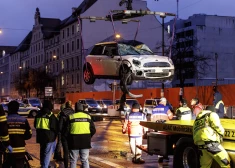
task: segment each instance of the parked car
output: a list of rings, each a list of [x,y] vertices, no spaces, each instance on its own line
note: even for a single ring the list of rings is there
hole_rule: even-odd
[[[163,82],[163,81],[172,80],[174,75],[174,66],[172,61],[169,57],[156,55],[150,50],[148,46],[141,42],[136,41],[132,40],[124,40],[116,42],[109,42],[99,43],[95,45],[89,55],[86,56],[86,62],[83,68],[83,76],[85,84],[93,84],[96,78],[105,79],[105,78],[114,79],[120,79],[123,73],[130,69],[132,73],[131,77],[128,81],[128,84],[131,84],[133,80],[153,80]]]
[[[6,114],[8,113],[8,103],[1,103],[2,106]]]
[[[96,101],[100,106],[101,107],[103,112],[107,112],[108,106],[113,105],[113,101],[109,99],[102,99],[100,100],[96,100]]]
[[[144,103],[143,112],[149,115],[149,114],[153,114],[152,113],[153,108],[157,105],[157,100],[155,99],[146,99]]]
[[[77,101],[86,106],[88,106],[88,112],[94,112],[98,113],[102,112],[102,108],[100,106],[94,99],[86,98],[84,99],[80,99]]]
[[[38,107],[34,107],[28,104],[20,103],[19,104],[20,106],[19,107],[18,114],[24,116],[32,117],[34,118],[37,114],[40,109]],[[8,113],[8,104],[2,104],[5,112]]]
[[[38,98],[25,98],[23,101],[24,104],[28,104],[34,107],[37,107],[41,109],[42,107],[42,103],[40,99]]]
[[[129,106],[127,106],[123,109],[129,113],[131,110],[133,104],[135,103],[139,103],[138,100],[129,98],[126,99],[126,104]],[[116,99],[116,108],[118,109],[120,105],[120,99]],[[140,104],[140,111],[142,111],[142,107]],[[124,114],[123,112],[122,116]]]

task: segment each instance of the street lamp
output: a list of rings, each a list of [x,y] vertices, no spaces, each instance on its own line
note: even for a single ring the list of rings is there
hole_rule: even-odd
[[[58,57],[55,55],[53,55],[53,59],[56,59]]]
[[[116,39],[120,39],[121,37],[121,35],[120,34],[116,34],[115,37]]]
[[[2,70],[0,73],[1,74],[3,74]]]
[[[2,29],[0,29],[0,35],[2,33]]]

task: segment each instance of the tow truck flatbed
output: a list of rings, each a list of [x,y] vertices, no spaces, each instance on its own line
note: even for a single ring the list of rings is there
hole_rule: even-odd
[[[147,146],[143,145],[137,146],[137,147],[146,152],[150,154],[155,154],[159,155],[164,154],[165,156],[170,155],[174,155],[173,164],[173,168],[184,167],[193,167],[197,168],[200,167],[199,158],[197,150],[198,150],[193,141],[193,126],[194,120],[172,120],[162,123],[147,121],[143,121],[139,123],[143,126],[154,130],[157,132],[152,132],[147,134]],[[221,123],[224,129],[225,129],[223,141],[222,145],[225,148],[229,155],[231,160],[231,168],[235,168],[235,120],[231,119],[221,119]],[[212,167],[213,168],[218,166],[214,161]]]

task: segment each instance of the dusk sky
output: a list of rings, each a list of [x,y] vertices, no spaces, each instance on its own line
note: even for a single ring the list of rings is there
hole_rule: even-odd
[[[34,22],[34,16],[36,7],[39,7],[41,15],[41,17],[48,18],[58,18],[62,20],[70,16],[72,11],[72,7],[78,7],[83,0],[0,0],[0,29],[2,29],[2,34],[0,34],[0,45],[9,46],[17,46],[32,29]],[[235,16],[235,4],[234,0],[179,0],[179,18],[185,19],[194,14],[202,13],[211,15],[228,16]],[[167,12],[176,13],[176,0],[157,0],[159,1],[151,0],[147,0],[148,6],[151,10],[162,12]],[[173,18],[169,17],[166,21]]]

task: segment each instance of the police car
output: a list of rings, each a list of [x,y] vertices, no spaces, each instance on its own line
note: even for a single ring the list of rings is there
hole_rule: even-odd
[[[34,118],[37,114],[40,109],[38,107],[34,107],[23,103],[19,103],[20,107],[19,106],[18,114],[24,116],[32,117]],[[8,104],[3,103],[0,105],[2,105],[5,112],[8,113]]]

